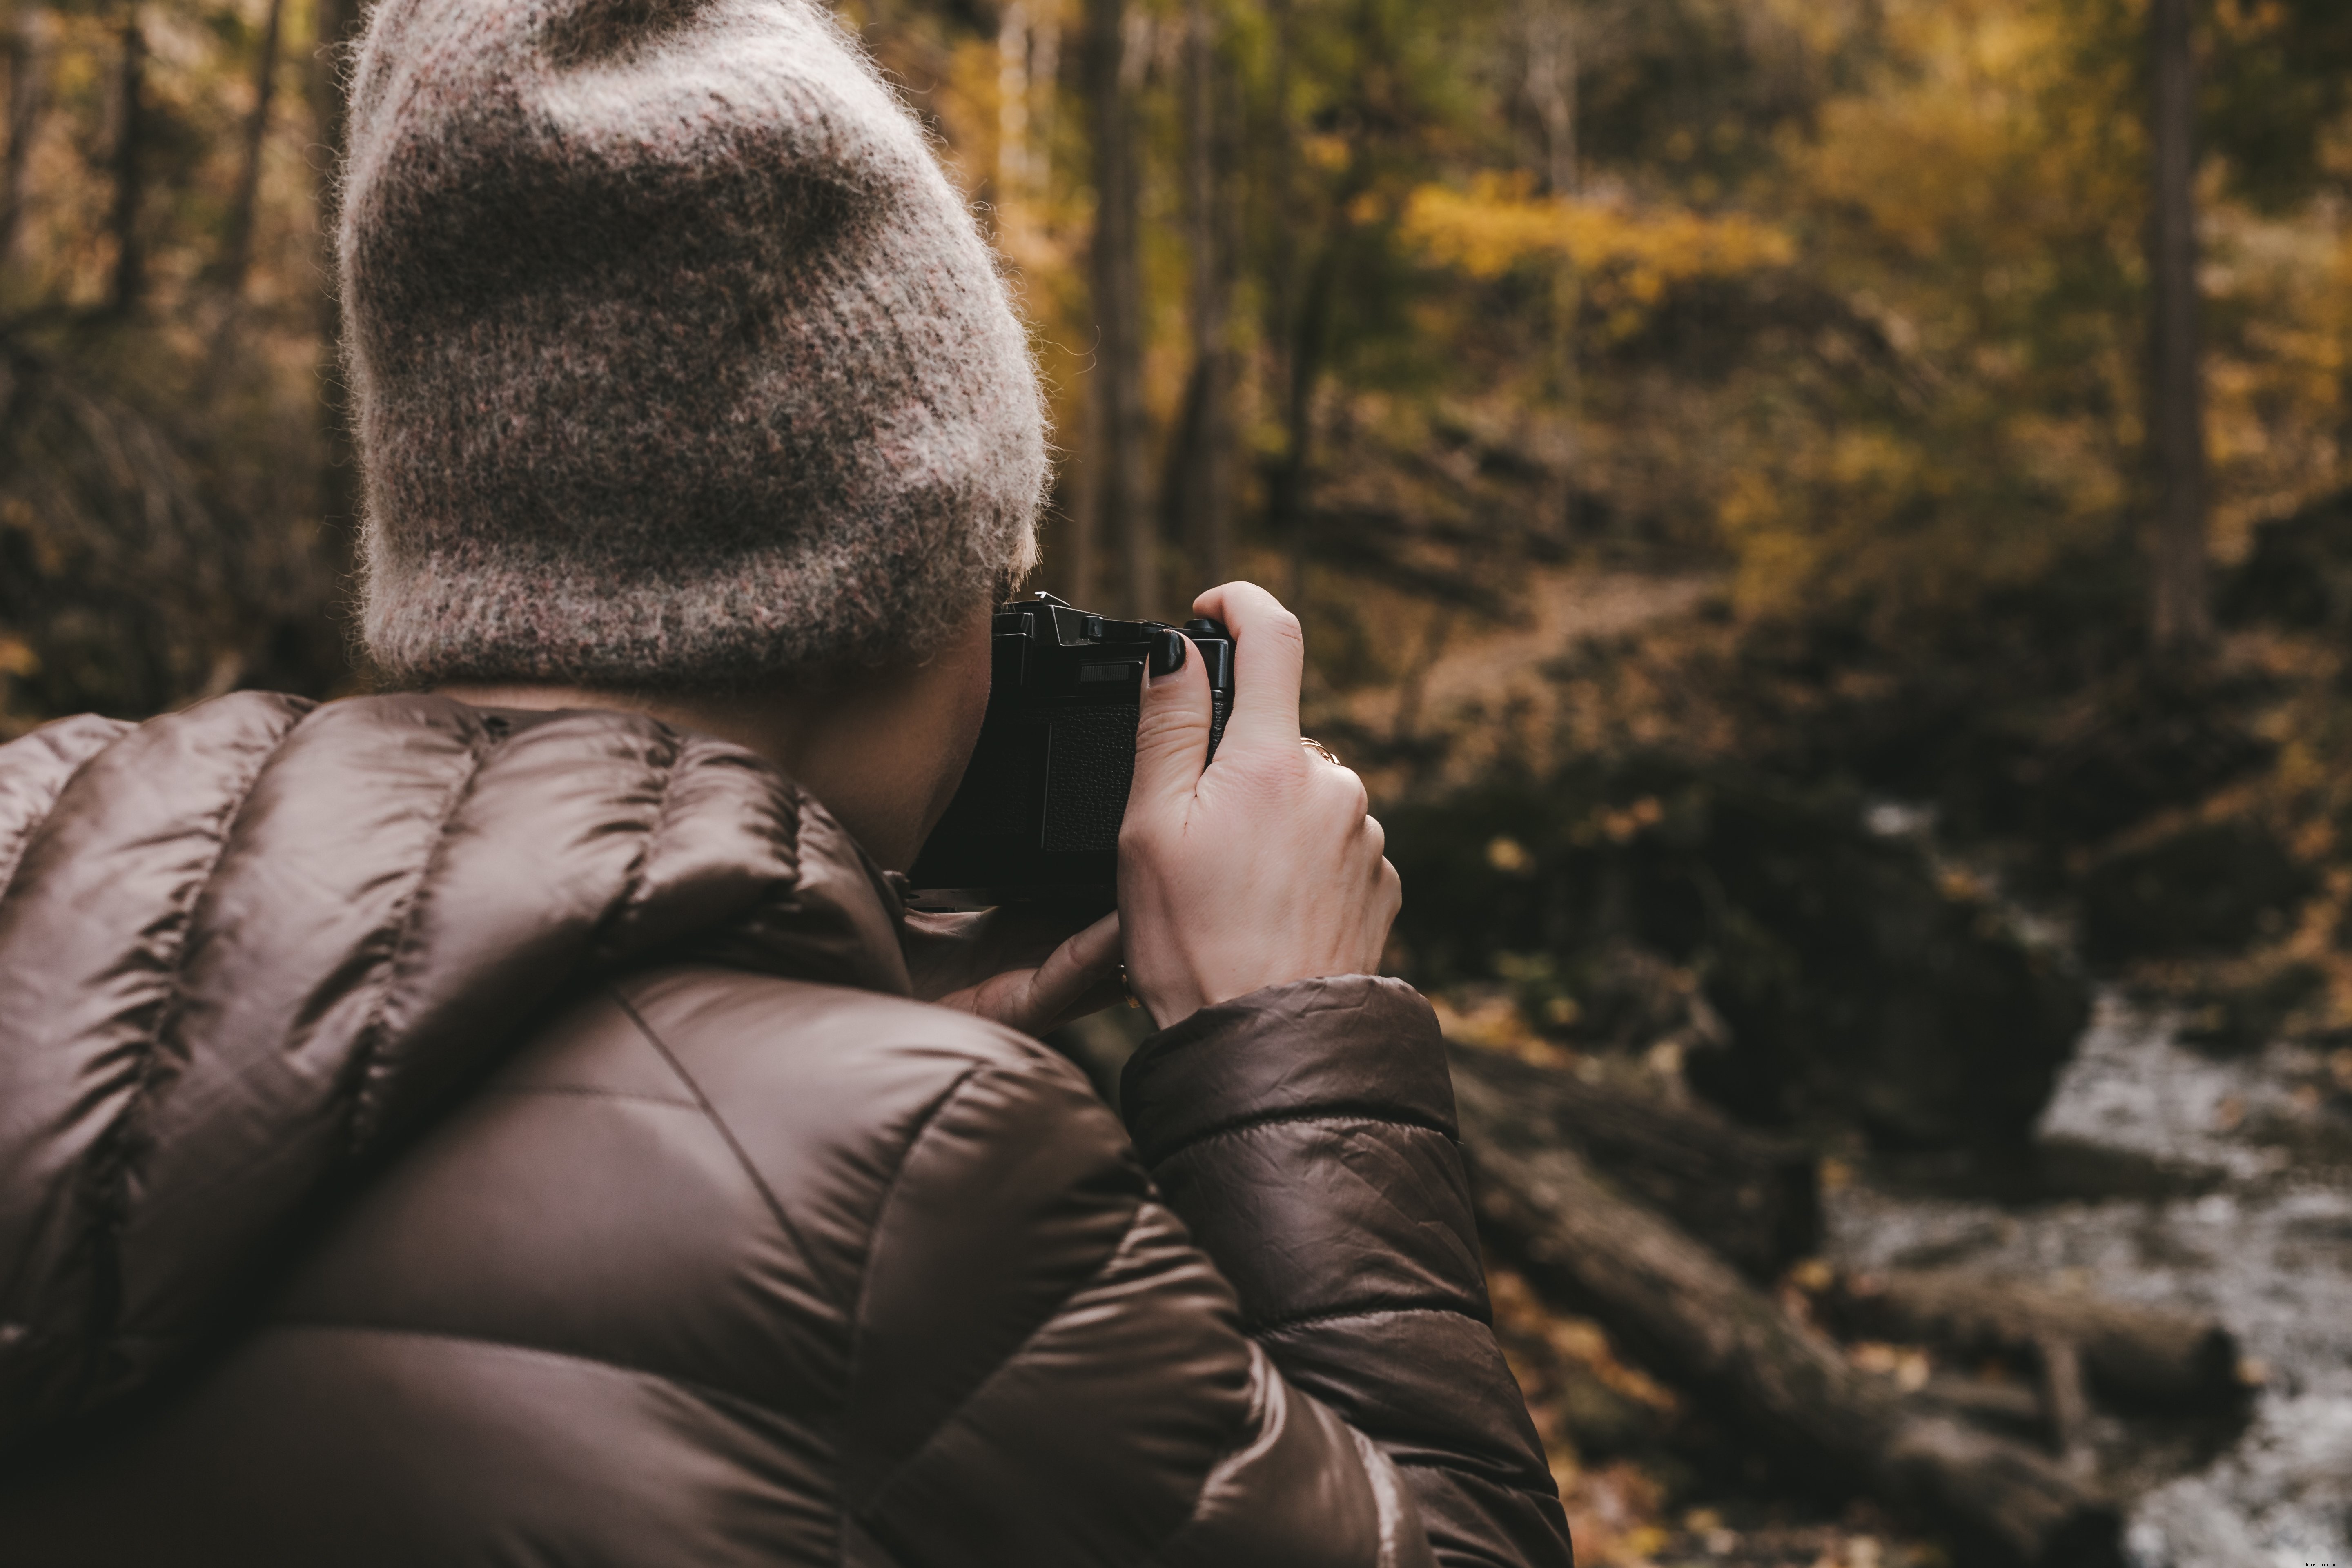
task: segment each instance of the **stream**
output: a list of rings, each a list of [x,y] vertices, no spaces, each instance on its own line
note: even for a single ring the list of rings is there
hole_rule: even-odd
[[[2134,1568],[2291,1568],[2352,1563],[2352,1120],[2340,1106],[2352,1059],[2288,1044],[2222,1059],[2184,1047],[2170,1016],[2134,1005],[2112,987],[2101,993],[2094,1016],[2036,1131],[2042,1162],[2068,1195],[2021,1205],[1898,1192],[1858,1179],[1824,1194],[1830,1260],[1853,1268],[1964,1266],[2093,1289],[2115,1298],[2208,1310],[2221,1319],[2264,1378],[2242,1428],[2228,1432],[2100,1417],[2090,1433],[2105,1481],[2128,1503],[2127,1552]]]

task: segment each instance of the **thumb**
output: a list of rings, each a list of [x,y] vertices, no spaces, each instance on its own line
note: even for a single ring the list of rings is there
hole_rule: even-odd
[[[1181,632],[1164,631],[1141,686],[1134,769],[1129,805],[1129,816],[1169,809],[1189,800],[1207,763],[1213,709],[1203,658]],[[1181,664],[1164,674],[1151,673],[1163,668],[1171,653],[1181,658]]]

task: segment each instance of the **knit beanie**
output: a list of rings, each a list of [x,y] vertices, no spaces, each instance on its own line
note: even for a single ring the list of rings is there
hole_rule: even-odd
[[[812,0],[379,0],[357,50],[339,244],[346,358],[364,476],[364,634],[378,665],[400,682],[533,679],[633,688],[722,687],[827,664],[924,654],[1030,562],[1046,458],[1039,391],[1024,331],[989,248],[914,120],[843,26]]]

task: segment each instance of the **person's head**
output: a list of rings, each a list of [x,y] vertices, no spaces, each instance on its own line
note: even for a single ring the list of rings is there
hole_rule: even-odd
[[[807,0],[381,0],[358,49],[339,242],[345,342],[364,477],[363,633],[384,677],[402,685],[604,693],[695,704],[803,702],[905,686],[954,647],[983,647],[986,605],[1030,567],[1046,457],[1040,396],[1024,335],[990,250],[916,121],[829,13]],[[933,677],[968,710],[971,682]]]

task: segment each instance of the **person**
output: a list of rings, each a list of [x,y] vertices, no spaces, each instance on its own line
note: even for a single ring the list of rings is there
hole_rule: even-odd
[[[1196,602],[1234,634],[1239,698],[1213,765],[1201,658],[1147,683],[1112,915],[1042,952],[1007,924],[910,914],[901,875],[959,781],[986,699],[991,603],[1029,568],[1046,454],[1035,373],[1004,281],[919,128],[842,27],[805,0],[381,0],[357,49],[339,240],[348,367],[365,472],[364,636],[387,690],[327,703],[243,691],[140,724],[68,720],[0,748],[0,1561],[11,1565],[753,1564],[1569,1565],[1571,1548],[1548,1464],[1492,1331],[1443,1052],[1428,1005],[1377,968],[1400,892],[1358,778],[1300,743],[1298,623],[1261,589],[1228,583]],[[1158,1029],[1125,1069],[1122,1122],[1037,1033],[1118,991],[1119,965]]]

